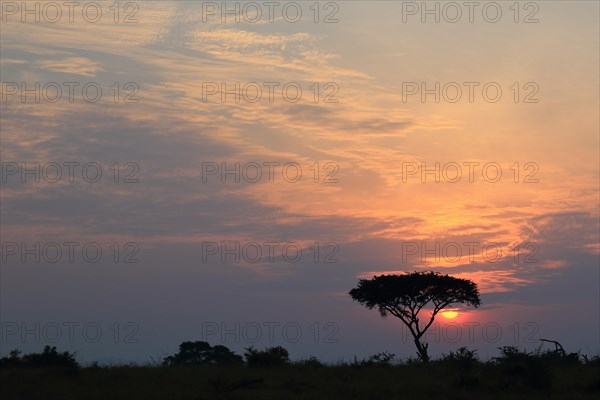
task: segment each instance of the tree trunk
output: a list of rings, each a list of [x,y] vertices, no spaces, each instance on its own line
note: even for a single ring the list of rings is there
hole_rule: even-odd
[[[429,360],[428,352],[427,351],[428,347],[428,343],[421,343],[419,339],[415,338],[414,340],[417,348],[417,353],[422,362],[427,363]]]

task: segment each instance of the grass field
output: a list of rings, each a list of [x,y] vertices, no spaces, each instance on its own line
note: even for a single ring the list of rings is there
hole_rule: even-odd
[[[317,366],[307,365],[291,365],[269,368],[237,366],[179,367],[90,367],[78,369],[44,368],[0,368],[1,387],[0,396],[3,400],[54,399],[121,399],[134,400],[139,399],[189,400],[215,399],[404,399],[597,399],[600,394],[600,368],[598,362],[573,365],[538,363],[528,365],[516,363],[508,364],[478,363],[474,365],[462,365],[458,363],[435,362],[428,364],[408,364],[388,366],[362,365]]]

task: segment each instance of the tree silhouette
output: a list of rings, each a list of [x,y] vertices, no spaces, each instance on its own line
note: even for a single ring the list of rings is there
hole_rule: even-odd
[[[242,357],[229,350],[226,346],[219,345],[211,346],[208,342],[200,341],[191,342],[187,341],[181,343],[177,354],[164,358],[163,362],[163,366],[203,365],[232,364],[242,364]]]
[[[290,363],[289,352],[284,348],[280,346],[270,347],[264,350],[256,350],[252,346],[245,349],[246,351],[244,355],[248,366],[269,367],[276,367],[285,365]]]
[[[406,325],[413,336],[419,358],[424,362],[429,362],[428,345],[421,338],[432,324],[437,314],[443,309],[459,303],[476,306],[480,305],[479,291],[476,284],[470,280],[457,278],[447,275],[443,275],[432,271],[406,273],[399,275],[385,275],[375,276],[371,279],[360,279],[358,285],[348,293],[353,299],[369,309],[377,307],[382,317],[386,317],[388,313],[398,318]],[[434,306],[431,314],[424,324],[420,324],[419,314],[424,307],[430,303]]]
[[[80,366],[75,359],[76,353],[62,352],[57,351],[56,347],[46,345],[42,352],[21,355],[21,351],[17,350],[11,350],[8,357],[4,357],[0,359],[0,368],[5,367],[10,367],[17,368],[21,367],[30,368],[51,368],[55,367],[68,369],[73,371],[78,370]]]

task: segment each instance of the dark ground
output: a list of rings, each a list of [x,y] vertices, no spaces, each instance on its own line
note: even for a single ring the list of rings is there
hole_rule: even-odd
[[[409,364],[390,366],[362,365],[319,366],[305,365],[290,365],[273,368],[238,366],[182,367],[92,367],[77,369],[51,368],[0,368],[0,396],[3,400],[54,399],[128,399],[200,400],[205,399],[342,399],[482,399],[598,399],[600,394],[600,364],[596,362],[563,365],[548,363],[525,364],[521,363],[480,363],[469,365],[447,362],[427,364]]]

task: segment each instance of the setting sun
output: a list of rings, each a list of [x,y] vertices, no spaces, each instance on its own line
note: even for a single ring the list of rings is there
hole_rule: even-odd
[[[448,319],[453,319],[457,317],[459,313],[457,312],[459,311],[452,310],[442,311],[441,314],[442,316]]]

